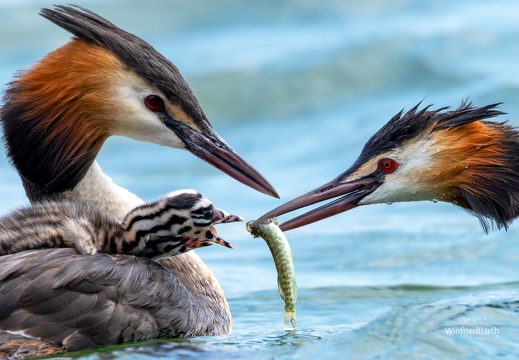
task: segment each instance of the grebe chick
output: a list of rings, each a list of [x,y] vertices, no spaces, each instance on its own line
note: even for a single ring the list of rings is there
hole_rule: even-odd
[[[173,256],[216,243],[229,248],[234,247],[218,235],[213,225],[227,222],[244,221],[240,216],[232,215],[214,206],[210,201],[195,190],[179,190],[166,194],[155,201],[138,206],[131,210],[121,222],[110,216],[87,204],[67,202],[48,202],[18,210],[0,219],[0,255],[6,255],[28,250],[68,247],[75,248],[79,253],[84,255],[100,253],[135,255],[155,260]]]

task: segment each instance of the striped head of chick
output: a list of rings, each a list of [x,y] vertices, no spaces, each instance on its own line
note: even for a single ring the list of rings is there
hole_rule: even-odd
[[[337,199],[316,209],[281,224],[283,230],[293,229],[363,205],[425,200],[449,202],[466,210],[478,218],[485,232],[492,228],[506,229],[519,214],[519,134],[517,129],[503,122],[494,122],[485,120],[503,114],[496,109],[499,103],[476,108],[470,103],[464,102],[455,110],[440,109],[431,110],[429,106],[419,110],[420,103],[405,113],[401,111],[368,140],[358,158],[350,168],[331,181],[272,210],[256,221],[261,221],[325,200],[341,196]]]
[[[243,221],[243,217],[232,215],[225,211],[216,207],[213,203],[196,191],[188,189],[175,191],[162,196],[156,201],[139,206],[130,211],[122,222],[122,226],[124,233],[124,242],[120,245],[124,248],[118,252],[138,255],[150,258],[154,260],[173,256],[203,247],[210,246],[216,243],[228,248],[235,248],[231,244],[219,236],[214,226],[218,224]]]

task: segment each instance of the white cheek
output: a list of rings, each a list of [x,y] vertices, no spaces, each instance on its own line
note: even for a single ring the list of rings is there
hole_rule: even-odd
[[[156,114],[145,107],[143,103],[143,98],[152,91],[144,89],[137,89],[127,86],[122,86],[117,89],[118,94],[117,98],[122,100],[119,106],[120,112],[113,128],[113,135],[125,136],[139,141],[143,141],[174,148],[184,148],[184,143],[177,137],[175,133],[164,125]]]
[[[360,201],[359,204],[364,205],[382,203],[405,202],[413,201],[432,200],[432,194],[418,183],[411,183],[407,181],[403,181],[400,179],[391,179],[390,181],[386,181],[372,193],[367,196]]]
[[[434,200],[437,190],[431,187],[427,179],[430,173],[433,169],[432,161],[433,155],[427,139],[422,139],[413,143],[409,143],[404,146],[404,150],[400,148],[388,154],[387,157],[393,158],[399,163],[399,167],[394,173],[386,175],[384,183],[371,194],[362,199],[359,203],[365,205],[370,204],[430,200]]]

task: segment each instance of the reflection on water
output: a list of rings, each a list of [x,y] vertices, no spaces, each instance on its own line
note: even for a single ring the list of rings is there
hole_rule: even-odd
[[[519,3],[513,0],[483,1],[442,1],[428,2],[395,0],[246,2],[179,1],[149,1],[82,1],[78,2],[150,42],[177,65],[190,84],[217,132],[272,182],[284,201],[329,181],[354,162],[366,140],[397,112],[420,102],[455,107],[468,96],[478,106],[502,101],[501,110],[509,114],[498,118],[519,126],[519,41]],[[517,224],[507,232],[482,233],[477,220],[451,205],[433,202],[367,206],[287,233],[294,256],[299,289],[297,332],[283,332],[283,303],[278,294],[274,264],[263,241],[249,237],[242,224],[228,224],[221,235],[237,247],[232,253],[212,247],[198,252],[216,274],[228,298],[233,315],[233,335],[183,340],[160,340],[92,349],[68,356],[84,359],[149,359],[172,358],[192,359],[291,358],[447,358],[519,356],[518,278],[519,245]],[[106,143],[99,156],[100,166],[118,183],[148,201],[174,189],[195,188],[223,208],[251,220],[282,203],[248,189],[188,153],[114,137]],[[70,35],[37,15],[41,1],[0,1],[0,84],[6,84],[18,69],[27,68],[44,54],[67,41]],[[26,202],[19,179],[3,156],[0,160],[0,208],[3,213]],[[497,324],[499,337],[453,337],[446,333],[446,324],[456,328]],[[464,318],[487,320],[462,322]]]

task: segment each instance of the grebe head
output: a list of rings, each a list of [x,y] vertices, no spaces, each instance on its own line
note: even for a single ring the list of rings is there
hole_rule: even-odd
[[[400,112],[367,141],[359,157],[350,168],[331,181],[269,212],[257,220],[257,224],[268,218],[276,216],[325,200],[341,196],[337,199],[316,209],[281,224],[283,230],[293,229],[351,209],[360,205],[408,201],[435,200],[452,203],[477,216],[486,232],[492,227],[507,229],[510,224],[519,214],[519,132],[505,123],[484,121],[503,113],[495,109],[499,103],[477,108],[468,103],[464,103],[457,109],[449,112],[444,108],[431,111],[429,106],[419,110],[417,105],[406,113]]]
[[[24,180],[36,185],[48,193],[61,192],[75,187],[85,175],[105,140],[113,134],[170,147],[185,149],[243,183],[261,192],[278,197],[275,189],[253,168],[234,151],[212,128],[191,89],[174,65],[143,40],[121,29],[94,13],[80,7],[56,6],[56,9],[42,9],[41,15],[75,35],[70,42],[50,53],[28,71],[20,73],[8,86],[0,114],[8,156]]]

